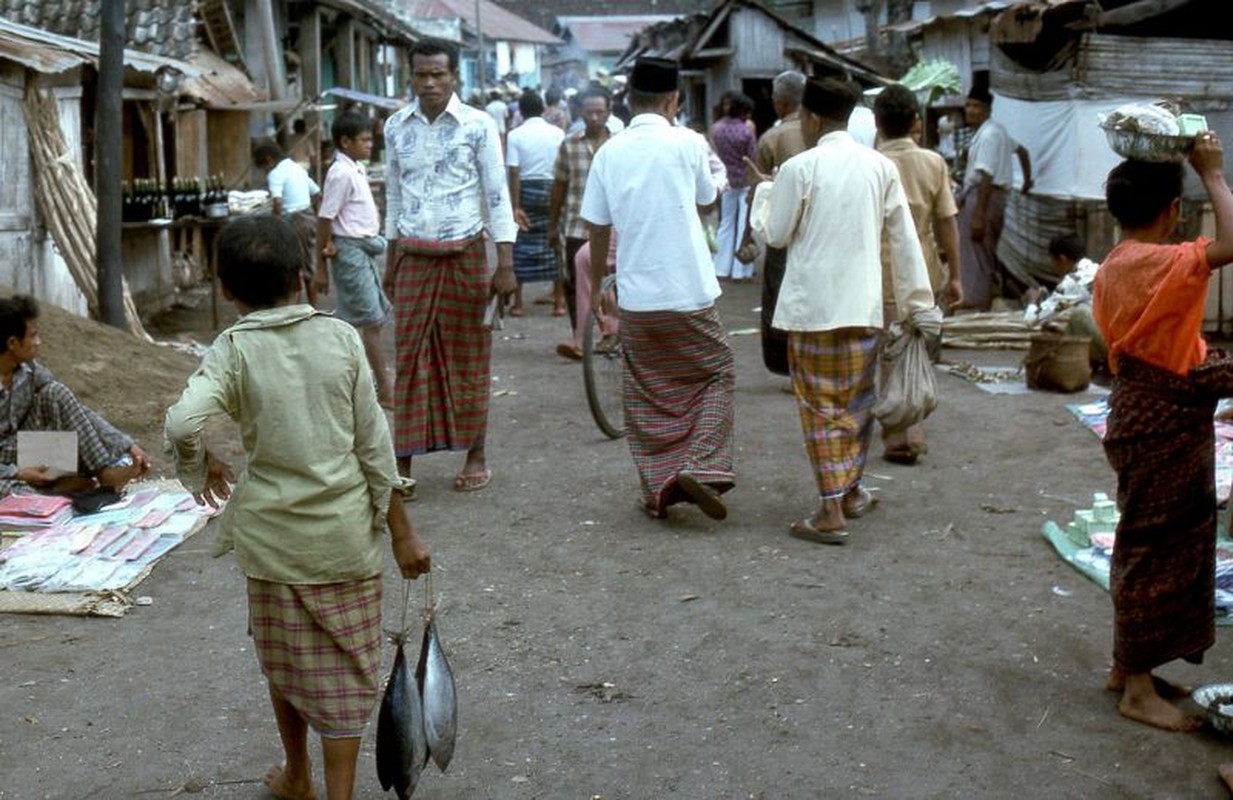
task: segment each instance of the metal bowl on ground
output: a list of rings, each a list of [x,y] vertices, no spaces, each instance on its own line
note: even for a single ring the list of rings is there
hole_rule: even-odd
[[[1194,135],[1166,135],[1102,126],[1106,134],[1110,147],[1119,155],[1125,158],[1144,161],[1181,163],[1185,161],[1193,148],[1195,140]]]
[[[1193,691],[1192,700],[1203,709],[1211,726],[1218,731],[1227,735],[1233,735],[1233,683],[1218,683],[1205,685]]]

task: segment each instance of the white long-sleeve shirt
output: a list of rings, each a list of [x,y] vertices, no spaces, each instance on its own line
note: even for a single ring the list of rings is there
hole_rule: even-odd
[[[785,161],[773,182],[758,185],[750,222],[771,247],[787,247],[786,267],[772,324],[776,329],[802,331],[823,331],[848,327],[883,328],[882,235],[886,230],[895,303],[902,314],[934,307],[933,294],[913,219],[894,163],[880,153],[857,142],[848,132],[839,130],[822,137],[816,146]]]

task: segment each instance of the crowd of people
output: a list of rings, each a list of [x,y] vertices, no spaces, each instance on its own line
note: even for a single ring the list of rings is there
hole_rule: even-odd
[[[763,365],[790,379],[818,501],[786,531],[807,543],[844,545],[852,522],[873,511],[881,498],[865,484],[887,328],[894,321],[922,333],[946,309],[985,306],[1000,274],[991,265],[1016,151],[1027,191],[1032,183],[1027,155],[989,116],[993,96],[977,85],[967,100],[968,123],[976,127],[957,194],[946,158],[919,144],[921,109],[914,93],[896,84],[881,89],[872,107],[873,139],[852,122],[864,96],[855,82],[785,71],[771,82],[777,123],[759,136],[749,122],[750,99],[728,95],[708,136],[680,124],[680,66],[666,58],[638,57],[622,97],[630,116],[614,126],[613,96],[596,84],[568,97],[525,91],[517,98],[517,120],[499,96],[480,108],[459,99],[457,46],[426,37],[410,48],[413,102],[384,120],[386,195],[382,221],[365,169],[377,131],[364,114],[340,113],[330,128],[335,153],[321,187],[277,146],[258,147],[254,160],[267,174],[275,213],[233,220],[219,233],[217,261],[222,290],[242,316],[218,337],[165,421],[180,481],[204,504],[223,505],[219,551],[233,551],[246,577],[252,634],[286,755],[265,779],[277,797],[312,797],[307,731],[321,735],[330,798],[350,797],[359,745],[379,688],[382,536],[406,579],[428,572],[432,561],[403,504],[415,498],[413,458],[436,452],[462,453],[454,490],[482,491],[494,476],[486,455],[493,312],[525,313],[522,283],[553,282],[553,310],[569,318],[570,336],[556,351],[569,359],[581,358],[581,326],[591,308],[612,325],[619,313],[627,442],[639,482],[638,507],[658,521],[682,504],[722,521],[739,476],[734,451],[736,361],[716,305],[724,280],[754,277],[749,248],[763,249]],[[1198,723],[1172,702],[1188,691],[1155,678],[1154,669],[1177,658],[1198,662],[1214,640],[1215,513],[1212,417],[1218,397],[1233,395],[1233,358],[1205,344],[1200,329],[1209,273],[1233,260],[1233,207],[1218,138],[1206,133],[1189,158],[1215,209],[1216,238],[1175,243],[1184,167],[1126,160],[1109,174],[1106,198],[1123,236],[1098,268],[1072,236],[1049,243],[1060,285],[1028,294],[1030,316],[1092,335],[1092,356],[1116,375],[1104,448],[1117,475],[1121,514],[1111,575],[1115,639],[1108,688],[1121,693],[1120,713],[1158,728],[1189,731]],[[0,400],[8,426],[0,442],[0,479],[7,490],[120,489],[150,467],[140,447],[81,404],[37,362],[38,305],[19,297],[0,301]],[[78,432],[81,474],[69,482],[16,459],[15,433],[33,428]],[[248,460],[239,474],[202,444],[204,425],[219,414],[239,424]],[[881,427],[884,459],[911,465],[928,452],[922,429]],[[387,368],[380,338],[392,323],[396,364]],[[718,206],[718,248],[708,242],[706,223]],[[333,314],[314,308],[315,299],[333,294]],[[600,287],[615,272],[616,295]],[[1233,766],[1220,771],[1233,789]]]

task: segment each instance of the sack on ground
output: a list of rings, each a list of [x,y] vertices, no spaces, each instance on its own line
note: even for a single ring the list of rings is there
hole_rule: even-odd
[[[1032,334],[1029,352],[1024,361],[1025,380],[1029,388],[1071,393],[1088,388],[1092,376],[1089,356],[1090,338],[1042,331]]]
[[[930,355],[926,333],[913,325],[903,326],[897,323],[891,327],[891,340],[883,350],[882,368],[887,371],[887,377],[880,397],[873,410],[875,416],[885,428],[896,430],[906,428],[921,422],[937,407],[937,391],[933,364]]]

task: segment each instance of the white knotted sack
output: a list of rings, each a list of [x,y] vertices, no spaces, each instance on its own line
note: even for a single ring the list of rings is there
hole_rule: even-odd
[[[900,430],[919,423],[928,417],[937,406],[937,393],[934,368],[929,352],[931,339],[940,339],[942,318],[941,311],[936,308],[914,312],[906,323],[895,322],[890,329],[890,340],[883,349],[881,366],[886,376],[879,399],[873,409],[873,413],[885,429]]]

